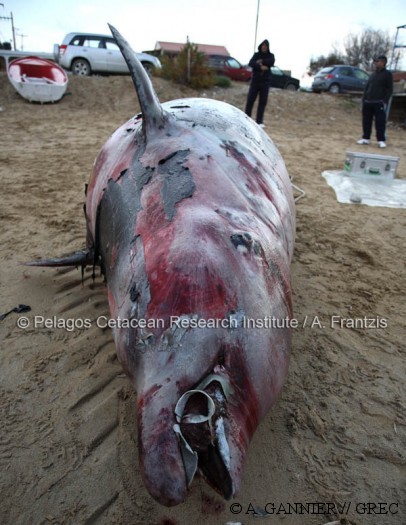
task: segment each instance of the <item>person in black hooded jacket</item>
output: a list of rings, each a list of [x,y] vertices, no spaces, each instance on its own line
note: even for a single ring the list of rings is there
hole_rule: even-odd
[[[392,73],[386,69],[387,59],[386,55],[381,55],[374,59],[375,71],[370,77],[366,85],[362,99],[362,117],[363,137],[356,143],[364,145],[370,144],[373,120],[375,119],[376,136],[379,148],[386,148],[386,131],[387,107],[393,92],[393,80]]]
[[[246,102],[245,113],[251,117],[252,110],[257,97],[259,94],[259,98],[256,117],[256,122],[263,126],[263,120],[265,108],[267,103],[270,80],[270,68],[275,64],[275,58],[269,49],[269,40],[264,40],[258,47],[258,51],[252,57],[248,65],[252,68],[252,77]]]

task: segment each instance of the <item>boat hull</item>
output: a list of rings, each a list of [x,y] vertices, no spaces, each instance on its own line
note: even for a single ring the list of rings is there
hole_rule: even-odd
[[[52,61],[32,56],[34,57],[26,57],[14,60],[8,65],[8,77],[15,90],[25,99],[31,102],[47,103],[60,101],[67,89],[68,79],[66,72],[57,64]]]

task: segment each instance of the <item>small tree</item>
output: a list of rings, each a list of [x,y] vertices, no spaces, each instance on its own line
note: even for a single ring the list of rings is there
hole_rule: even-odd
[[[340,64],[348,64],[366,69],[370,69],[374,57],[383,54],[387,56],[391,55],[392,44],[392,40],[387,33],[380,30],[375,30],[371,28],[367,28],[359,34],[348,34],[344,41],[344,53],[334,48],[327,57],[321,55],[316,59],[311,59],[308,69],[308,74],[312,75],[321,68],[329,65]]]
[[[323,68],[329,66],[343,64],[345,63],[345,57],[337,51],[333,51],[326,56],[322,55],[315,59],[311,59],[310,63],[308,67],[308,75],[314,75],[318,71]]]
[[[344,47],[346,55],[346,60],[348,64],[355,66],[361,67],[366,69],[370,69],[374,57],[380,55],[384,55],[388,56],[391,52],[392,44],[392,40],[387,33],[380,30],[375,30],[371,28],[367,28],[360,35],[349,34],[344,41]]]
[[[214,84],[214,76],[207,63],[204,53],[199,52],[196,45],[188,42],[177,56],[172,58],[164,56],[162,60],[162,77],[175,81],[180,84],[188,85],[194,89],[211,88]]]

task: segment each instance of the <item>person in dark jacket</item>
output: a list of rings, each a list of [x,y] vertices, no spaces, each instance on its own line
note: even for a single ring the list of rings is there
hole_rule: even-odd
[[[268,98],[270,79],[270,68],[275,64],[275,58],[269,49],[269,44],[268,40],[264,40],[258,47],[258,51],[252,57],[248,65],[252,68],[252,77],[246,102],[245,113],[251,117],[252,110],[256,99],[259,96],[256,118],[256,122],[263,127],[263,121],[264,113]]]
[[[365,88],[362,100],[362,116],[363,136],[358,142],[358,144],[370,144],[370,140],[373,120],[375,118],[376,137],[380,148],[386,148],[386,139],[385,135],[386,127],[386,110],[393,91],[393,82],[392,73],[386,69],[387,58],[383,54],[374,59],[375,71],[370,77]]]

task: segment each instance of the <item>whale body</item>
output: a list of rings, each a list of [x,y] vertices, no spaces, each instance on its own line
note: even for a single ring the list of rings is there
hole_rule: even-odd
[[[130,69],[142,111],[120,127],[108,140],[97,157],[87,189],[85,210],[87,226],[86,248],[68,257],[40,260],[28,264],[40,266],[100,265],[106,279],[111,318],[122,321],[113,331],[119,359],[137,393],[137,419],[141,473],[147,490],[161,504],[171,506],[184,501],[197,470],[227,500],[239,490],[247,447],[257,427],[279,395],[287,374],[291,341],[289,322],[270,327],[270,319],[289,320],[292,316],[290,265],[294,248],[295,212],[291,183],[282,158],[271,140],[257,124],[237,108],[222,102],[199,98],[181,99],[160,104],[146,73],[128,44],[115,28],[110,27]]]

